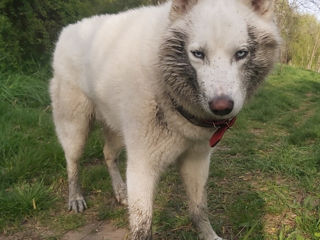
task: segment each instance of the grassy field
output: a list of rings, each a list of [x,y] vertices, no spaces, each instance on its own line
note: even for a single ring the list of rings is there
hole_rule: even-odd
[[[242,239],[262,240],[307,239],[320,239],[320,74],[285,66],[277,68],[264,86],[239,116],[234,128],[226,134],[213,156],[208,184],[208,203],[211,222],[218,233],[229,240]],[[47,90],[48,78],[47,74],[38,73],[30,76],[0,74],[0,231],[5,236],[17,234],[22,238],[58,240],[66,231],[77,228],[93,221],[107,220],[119,227],[128,227],[126,208],[118,205],[113,197],[110,179],[103,161],[101,136],[97,125],[91,135],[84,155],[81,161],[81,180],[89,208],[84,214],[74,214],[66,211],[67,193],[66,173],[64,156],[55,136]],[[162,178],[159,186],[155,204],[153,225],[154,239],[197,239],[196,231],[192,226],[187,214],[186,197],[174,165]],[[125,172],[125,152],[120,159],[121,170]]]

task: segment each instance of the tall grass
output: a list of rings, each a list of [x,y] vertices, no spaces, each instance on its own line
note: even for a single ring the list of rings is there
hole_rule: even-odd
[[[2,228],[11,222],[18,223],[26,218],[51,207],[56,198],[52,192],[51,186],[56,177],[64,167],[62,153],[53,134],[53,127],[50,115],[47,81],[48,75],[43,73],[39,73],[28,76],[19,74],[10,75],[4,74],[0,74],[0,166],[0,228]]]

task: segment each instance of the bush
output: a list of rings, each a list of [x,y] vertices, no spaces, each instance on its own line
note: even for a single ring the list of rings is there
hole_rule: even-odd
[[[1,55],[0,64],[1,70],[5,70],[9,69],[16,70],[20,70],[22,65],[28,69],[36,63],[48,60],[58,33],[62,27],[68,23],[73,22],[81,17],[81,10],[82,2],[76,0],[60,1],[48,1],[32,0],[28,1],[12,0],[5,0],[0,6],[0,23],[1,27],[0,34],[0,49]]]
[[[96,14],[107,13],[114,13],[124,9],[133,7],[151,2],[150,0],[60,0],[56,1],[44,0],[31,0],[27,1],[15,0],[2,0],[0,4],[0,72],[11,70],[12,71],[22,70],[27,71],[33,71],[38,68],[39,63],[47,63],[51,55],[59,33],[63,26],[75,22],[84,17]]]
[[[19,58],[20,54],[20,48],[18,40],[17,33],[13,31],[12,30],[12,25],[7,17],[3,15],[0,15],[0,69],[4,70],[9,67],[17,69],[19,68],[19,66],[17,62],[20,61],[16,58]]]

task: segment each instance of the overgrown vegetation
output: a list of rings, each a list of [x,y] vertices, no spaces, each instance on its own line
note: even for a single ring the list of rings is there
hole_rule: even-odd
[[[54,44],[57,39],[62,27],[86,17],[96,14],[109,13],[114,13],[129,8],[135,7],[144,4],[150,3],[150,0],[119,0],[115,1],[111,0],[69,0],[65,1],[33,0],[28,1],[12,0],[3,0],[0,4],[0,73],[5,70],[34,72],[38,67],[39,63],[42,66],[47,64],[53,51]]]
[[[281,52],[281,63],[290,64],[296,66],[320,72],[320,22],[313,15],[301,13],[305,8],[313,6],[320,14],[320,6],[317,1],[309,0],[276,0],[275,9],[277,21],[283,41]]]
[[[215,229],[227,239],[277,240],[310,239],[318,240],[320,233],[320,193],[320,124],[320,74],[295,68],[283,66],[277,69],[251,103],[242,112],[234,128],[228,132],[213,156],[208,184],[209,214]],[[55,136],[52,122],[46,83],[47,75],[39,72],[33,75],[11,74],[0,75],[0,213],[0,231],[10,236],[18,232],[20,239],[24,237],[47,239],[59,239],[64,232],[95,221],[108,220],[120,227],[128,227],[126,208],[118,205],[113,196],[111,182],[103,160],[102,143],[98,125],[91,135],[81,163],[81,180],[89,207],[85,213],[77,215],[66,211],[67,185],[65,162],[62,150]],[[162,177],[156,198],[153,228],[155,239],[197,239],[197,235],[188,217],[186,198],[177,170],[173,167]],[[125,152],[120,158],[122,174],[125,168]]]

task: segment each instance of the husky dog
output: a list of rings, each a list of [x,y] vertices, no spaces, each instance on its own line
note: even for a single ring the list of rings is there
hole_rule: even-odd
[[[56,131],[65,153],[67,164],[69,187],[69,209],[81,213],[87,206],[80,189],[78,175],[78,161],[86,141],[91,120],[96,119],[103,124],[105,143],[103,151],[111,178],[115,197],[121,204],[128,204],[130,218],[131,238],[135,240],[151,239],[152,208],[155,190],[160,174],[172,163],[178,164],[189,200],[190,214],[201,239],[210,240],[220,239],[211,227],[206,211],[207,204],[205,187],[208,175],[211,150],[208,141],[214,146],[220,139],[225,131],[234,120],[246,101],[253,93],[273,67],[277,54],[280,39],[273,19],[272,0],[173,0],[158,6],[143,7],[114,15],[95,16],[64,28],[57,43],[53,63],[54,75],[50,83],[50,90]],[[127,152],[127,160],[126,185],[123,181],[116,162],[118,154],[124,146]]]

